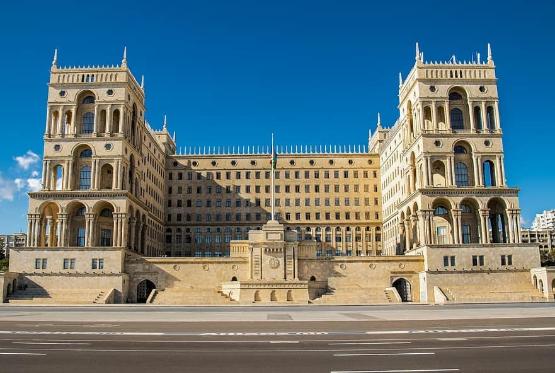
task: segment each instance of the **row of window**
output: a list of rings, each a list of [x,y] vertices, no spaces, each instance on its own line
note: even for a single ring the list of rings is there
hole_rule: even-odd
[[[484,255],[472,255],[472,266],[477,267],[481,267],[485,265]],[[443,263],[444,267],[456,267],[456,256],[443,256]],[[501,266],[509,266],[513,265],[513,259],[512,255],[501,255],[500,260]]]
[[[75,269],[76,262],[76,258],[63,258],[63,270],[71,270]],[[48,265],[48,258],[35,258],[35,269],[47,269]],[[91,269],[104,269],[104,258],[93,258],[91,261]]]
[[[231,198],[224,201],[219,199],[217,200],[195,200],[194,207],[200,208],[205,207],[209,208],[214,207],[218,208],[223,207],[232,208],[232,202]],[[305,198],[302,206],[300,198],[292,199],[286,198],[284,201],[284,206],[287,207],[293,206],[297,207],[304,206],[308,207],[313,206],[322,206],[320,198],[310,199],[312,198]],[[257,198],[253,201],[246,199],[236,199],[233,205],[237,208],[244,207],[261,207],[261,199]],[[177,200],[174,207],[193,207],[193,200],[186,200],[184,205],[182,200]],[[361,202],[359,197],[352,198],[353,206],[361,206]],[[345,197],[343,200],[343,206],[351,206],[351,198]],[[264,201],[264,207],[271,207],[271,199],[267,197]],[[333,206],[341,206],[341,198],[335,198]],[[323,205],[326,206],[332,206],[330,198],[325,198]],[[274,206],[281,206],[281,199],[277,197],[274,201]],[[364,198],[364,206],[370,206],[370,198]],[[375,197],[373,200],[374,206],[379,206],[379,199]],[[173,207],[173,203],[172,200],[168,200],[167,207]]]
[[[333,178],[338,179],[342,172],[343,178],[350,178],[351,174],[353,178],[359,178],[362,173],[362,178],[370,178],[370,176],[377,179],[377,171],[372,171],[344,170],[341,172],[338,170],[330,171],[326,170],[324,171],[316,170],[312,171],[306,170],[303,172],[298,170],[294,171],[283,171],[283,178],[288,179],[301,179],[304,173],[304,179],[318,179],[322,176],[325,179],[329,179],[333,174]],[[201,180],[205,179],[210,180],[221,180],[224,175],[226,180],[231,180],[233,176],[233,172],[231,171],[222,172],[218,171],[214,172],[198,173],[190,171],[188,172],[176,172],[176,180],[184,180],[184,176],[188,180],[193,180],[194,175],[196,175],[196,180]],[[234,179],[238,180],[242,178],[247,179],[262,179],[262,171],[236,171]],[[274,171],[274,179],[280,179],[282,174],[281,171]],[[271,171],[264,171],[264,179],[270,179],[271,175]],[[168,172],[168,179],[173,181],[173,172]]]
[[[263,220],[261,213],[247,213],[243,214],[239,213],[211,214],[204,214],[205,220],[202,214],[185,214],[177,213],[175,216],[175,221],[180,222],[185,221],[189,222],[193,221],[193,215],[195,222],[210,222],[214,221],[219,222],[224,221],[228,222],[233,220],[235,221],[265,221],[271,219],[271,213],[266,213]],[[324,212],[323,214],[324,220],[331,221],[333,216],[335,220],[361,220],[362,216],[360,212],[343,212],[345,213],[336,212],[332,216],[331,212]],[[304,220],[308,221],[315,220],[317,221],[322,220],[322,213],[318,212],[314,213],[306,212],[304,215]],[[303,214],[298,212],[294,214],[287,212],[285,215],[285,221],[291,221],[294,215],[294,220],[302,220]],[[364,212],[364,220],[370,220],[372,216],[370,212]],[[281,213],[276,213],[274,217],[278,220],[281,220],[283,216]],[[167,222],[172,222],[172,218],[173,214],[167,214]],[[379,213],[374,211],[374,219],[379,221]]]
[[[193,186],[188,186],[184,189],[186,194],[193,194],[193,190],[197,194],[211,194],[214,192],[219,195],[224,191],[227,193],[240,193],[244,190],[245,193],[262,193],[262,189],[264,186],[264,193],[271,193],[271,185],[260,186],[262,185],[245,185],[243,189],[238,185],[234,186],[228,185],[224,187],[219,185],[213,186],[205,186],[205,189],[201,186],[191,187]],[[274,193],[279,193],[283,191],[286,193],[301,193],[301,185],[294,185],[293,188],[289,185],[282,186],[278,185],[274,185]],[[305,193],[320,193],[322,190],[320,185],[313,185],[305,184],[303,189]],[[360,184],[351,185],[345,183],[342,188],[345,193],[353,192],[357,193],[360,192]],[[337,184],[333,184],[333,192],[337,193],[341,193],[341,185]],[[324,184],[323,193],[331,193],[331,184]],[[363,187],[364,192],[369,193],[370,191],[370,184],[364,184]],[[183,186],[177,186],[177,194],[183,194]],[[173,186],[168,186],[168,194],[173,194]],[[377,184],[373,184],[373,192],[378,192],[378,188]]]

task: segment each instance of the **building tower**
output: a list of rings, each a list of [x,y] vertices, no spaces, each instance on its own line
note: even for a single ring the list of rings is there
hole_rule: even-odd
[[[176,145],[170,140],[169,147],[162,145],[162,140],[168,137],[167,130],[153,132],[145,121],[145,94],[143,85],[137,82],[127,65],[127,52],[125,48],[120,66],[59,67],[57,50],[52,62],[48,94],[48,102],[44,144],[42,191],[30,194],[28,221],[28,247],[107,247],[126,248],[145,255],[162,255],[161,245],[163,217],[163,183],[166,152]]]

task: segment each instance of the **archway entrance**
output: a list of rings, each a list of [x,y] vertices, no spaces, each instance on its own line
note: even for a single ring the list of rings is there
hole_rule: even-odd
[[[401,298],[402,302],[412,302],[411,286],[409,282],[405,279],[403,278],[399,278],[393,282],[392,286],[395,287],[399,294]]]
[[[155,284],[151,281],[146,279],[142,281],[137,285],[137,303],[146,303],[147,300],[152,290],[156,288]]]

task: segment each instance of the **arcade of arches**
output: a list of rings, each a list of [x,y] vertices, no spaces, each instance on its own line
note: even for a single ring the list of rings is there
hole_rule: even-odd
[[[113,205],[106,201],[98,201],[92,207],[86,206],[83,202],[73,201],[63,205],[53,202],[47,202],[42,204],[37,213],[28,215],[28,246],[35,247],[125,247],[136,252],[144,254],[152,254],[151,249],[145,245],[147,234],[146,214],[130,206],[128,213],[117,212]]]
[[[467,197],[458,202],[445,198],[435,198],[427,209],[420,209],[416,203],[402,210],[399,215],[400,244],[403,252],[407,251],[422,245],[479,244],[502,243],[508,244],[520,243],[520,209],[508,208],[508,204],[504,199],[495,197],[485,201]]]

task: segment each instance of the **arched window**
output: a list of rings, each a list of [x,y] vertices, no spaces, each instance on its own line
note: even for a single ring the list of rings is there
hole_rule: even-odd
[[[469,179],[468,170],[467,166],[463,163],[458,161],[455,165],[455,177],[456,185],[459,187],[464,187],[469,186]]]
[[[94,96],[90,95],[85,97],[84,97],[82,101],[82,104],[93,104],[95,103],[95,99]]]
[[[87,112],[83,114],[82,120],[81,133],[88,134],[93,132],[94,128],[94,113],[92,112]]]
[[[449,100],[451,101],[455,101],[462,100],[463,98],[461,94],[457,92],[451,92],[449,95]]]
[[[105,208],[100,212],[100,216],[103,217],[112,217],[112,211],[110,209],[106,208]]]
[[[53,183],[55,190],[60,191],[58,190],[62,190],[63,172],[63,168],[61,165],[57,165],[54,169],[54,183]]]
[[[461,212],[464,213],[472,213],[472,209],[466,204],[461,204]]]
[[[464,129],[464,124],[463,113],[460,109],[456,108],[452,109],[451,108],[450,114],[451,128],[456,130],[460,130]]]
[[[82,190],[87,190],[91,188],[91,167],[87,165],[86,165],[81,168],[80,172],[79,185],[79,189]]]
[[[480,107],[476,106],[475,108],[474,106],[474,116],[475,128],[479,130],[481,130],[483,126],[482,125],[482,120],[481,111]]]
[[[434,215],[437,216],[443,216],[448,214],[448,210],[444,207],[442,206],[437,206],[434,210]]]
[[[80,153],[79,157],[82,158],[91,158],[92,156],[92,150],[90,149],[85,149]]]
[[[496,185],[495,174],[494,165],[492,161],[488,160],[485,160],[483,164],[483,178],[484,186],[487,187],[495,186]]]
[[[494,130],[495,128],[495,123],[494,110],[492,106],[488,106],[486,113],[487,127],[488,130]]]
[[[454,153],[457,154],[467,154],[467,150],[464,146],[458,145],[454,147]]]

